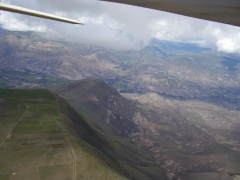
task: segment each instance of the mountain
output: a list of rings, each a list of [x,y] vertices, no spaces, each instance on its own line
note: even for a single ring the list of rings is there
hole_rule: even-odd
[[[155,39],[154,38],[150,41],[149,45],[143,50],[154,51],[156,52],[154,53],[160,53],[165,58],[175,54],[179,54],[189,52],[198,52],[211,51],[211,49],[210,48],[202,47],[199,45],[193,43],[175,42],[168,41]]]
[[[67,99],[72,103],[73,102],[81,107],[81,111],[85,112],[94,119],[98,118],[97,125],[105,129],[106,124],[109,124],[109,128],[108,133],[115,133],[123,135],[127,135],[130,133],[138,132],[139,131],[135,124],[131,121],[128,121],[134,116],[135,106],[133,102],[123,98],[118,92],[117,90],[112,87],[108,85],[103,81],[99,79],[93,78],[88,78],[83,80],[75,82],[57,90],[58,93],[62,95],[67,95]]]
[[[60,40],[50,40],[36,33],[26,32],[7,32],[0,35],[0,70],[4,71],[27,72],[35,73],[41,77],[45,76],[57,79],[72,80],[78,80],[90,77],[95,77],[103,79],[122,92],[128,92],[141,93],[154,92],[167,97],[171,97],[177,99],[197,99],[226,105],[236,109],[240,108],[240,96],[239,92],[240,88],[240,58],[238,54],[225,54],[217,52],[209,48],[204,47],[191,43],[187,43],[164,41],[153,39],[147,46],[140,50],[117,50],[94,46],[68,42]],[[31,80],[25,78],[17,82],[20,86],[24,87],[26,83],[30,83],[30,86],[36,84],[43,87],[43,83],[39,82],[35,79]],[[7,84],[3,78],[2,83]],[[13,82],[15,78],[10,78]]]
[[[8,69],[20,71],[25,70],[29,70],[34,72],[43,73],[49,76],[59,77],[72,80],[81,79],[86,76],[90,74],[97,74],[95,75],[105,74],[105,76],[113,76],[117,74],[110,69],[116,66],[109,62],[95,58],[93,54],[87,52],[93,48],[86,45],[80,46],[76,44],[72,43],[68,43],[63,41],[51,41],[44,38],[37,33],[25,32],[8,32],[0,37],[0,54],[1,69]],[[100,50],[97,46],[93,51],[99,51]],[[80,58],[83,61],[79,61]]]
[[[105,134],[122,143],[126,142],[131,143],[132,150],[135,152],[135,158],[147,159],[142,154],[138,154],[136,150],[140,148],[144,153],[152,155],[151,163],[156,165],[152,170],[149,165],[145,167],[145,174],[147,172],[163,171],[169,179],[187,179],[193,179],[197,178],[201,179],[216,178],[220,178],[231,179],[240,172],[239,165],[240,156],[239,147],[239,142],[237,142],[237,131],[234,136],[236,145],[227,143],[227,140],[220,142],[216,140],[221,134],[217,133],[218,129],[213,129],[214,133],[211,134],[211,122],[201,124],[206,119],[203,119],[200,123],[193,112],[190,116],[190,109],[185,109],[186,105],[179,110],[180,102],[176,103],[164,98],[160,101],[162,97],[158,95],[145,95],[138,98],[142,100],[135,101],[124,98],[113,88],[105,83],[101,80],[94,78],[88,78],[60,88],[56,91],[68,101],[75,110],[82,113],[100,133]],[[115,151],[116,155],[123,159],[127,156],[127,152]],[[222,129],[224,135],[230,129]],[[131,99],[137,99],[133,94],[130,94]],[[128,160],[129,163],[134,164],[137,162]],[[157,167],[161,167],[157,171]],[[144,167],[141,167],[142,172]]]
[[[0,143],[0,178],[4,179],[85,179],[124,179],[132,173],[136,173],[132,177],[137,176],[138,172],[133,170],[129,173],[121,168],[111,154],[106,151],[111,145],[111,141],[107,139],[92,128],[81,114],[77,114],[64,100],[48,90],[8,90],[0,89]]]

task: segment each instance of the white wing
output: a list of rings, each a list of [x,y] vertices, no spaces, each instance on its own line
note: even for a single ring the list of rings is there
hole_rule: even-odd
[[[164,11],[183,15],[207,20],[234,25],[240,27],[240,0],[101,0],[103,1],[114,2],[132,5],[148,8]]]
[[[33,16],[49,19],[56,20],[56,21],[60,21],[73,24],[82,24],[81,22],[74,20],[58,16],[46,13],[45,13],[38,11],[28,9],[16,6],[4,4],[5,3],[0,3],[0,10],[12,12],[17,13]]]

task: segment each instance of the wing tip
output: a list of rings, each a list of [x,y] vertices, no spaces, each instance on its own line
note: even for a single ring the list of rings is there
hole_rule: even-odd
[[[24,8],[16,6],[5,4],[0,2],[0,10],[23,14],[38,17],[48,19],[59,21],[67,23],[76,24],[84,25],[83,23],[76,20],[62,17],[46,13],[29,9]]]

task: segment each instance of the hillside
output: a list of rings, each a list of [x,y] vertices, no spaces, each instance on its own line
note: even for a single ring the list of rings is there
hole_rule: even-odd
[[[240,158],[239,147],[237,132],[227,139],[231,132],[236,131],[230,127],[239,125],[237,111],[232,114],[226,110],[232,123],[228,126],[230,128],[223,129],[224,125],[214,129],[214,123],[224,123],[221,118],[219,121],[211,121],[211,118],[205,120],[204,116],[197,118],[197,113],[201,113],[199,106],[203,108],[206,104],[199,103],[192,107],[195,111],[191,110],[190,108],[194,102],[187,104],[179,101],[156,96],[135,96],[129,93],[128,97],[139,101],[139,102],[126,99],[119,94],[116,90],[105,83],[101,80],[94,78],[88,78],[57,89],[57,92],[67,100],[77,112],[80,112],[86,116],[94,127],[103,134],[107,134],[110,138],[117,139],[122,145],[127,142],[131,142],[131,146],[136,158],[143,155],[137,153],[136,149],[142,149],[147,154],[152,155],[151,162],[163,169],[169,179],[174,178],[187,179],[194,179],[197,177],[200,179],[217,179],[221,178],[226,179],[231,179],[238,175],[240,171],[240,166],[239,162]],[[116,155],[124,159],[129,153],[119,151],[115,151]],[[221,107],[209,104],[209,112],[214,109],[221,112]],[[160,170],[155,169],[150,169],[148,164],[148,168],[151,174]],[[203,110],[208,111],[202,108],[202,115],[207,114]],[[213,115],[212,119],[217,118],[217,113]],[[125,144],[125,148],[130,146]],[[137,162],[130,161],[132,164]],[[221,128],[222,133],[219,132]]]
[[[92,129],[85,121],[84,117],[76,113],[65,101],[49,91],[45,90],[6,90],[0,89],[0,160],[0,179],[59,179],[121,179],[126,179],[123,173],[127,174],[119,168],[114,159],[111,159],[106,153],[102,151],[107,142],[104,138]]]
[[[61,86],[63,87],[57,89],[57,92],[63,96],[69,103],[73,105],[73,104],[77,106],[80,111],[78,112],[83,112],[89,116],[94,120],[96,126],[102,129],[111,134],[114,133],[116,134],[127,135],[134,132],[138,132],[139,130],[133,122],[129,120],[133,117],[136,110],[136,106],[133,102],[123,98],[118,92],[118,91],[101,80],[96,78],[88,78],[83,80],[75,82],[66,86]]]

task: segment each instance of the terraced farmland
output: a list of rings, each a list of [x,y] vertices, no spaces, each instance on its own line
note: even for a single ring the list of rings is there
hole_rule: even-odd
[[[80,139],[74,135],[69,125],[70,120],[64,113],[64,108],[69,106],[52,92],[45,90],[6,90],[0,89],[0,180],[5,179],[17,180],[21,179],[28,180],[45,180],[89,179],[100,177],[107,179],[122,179],[120,175],[110,168],[98,157],[94,155],[95,150]]]
[[[61,117],[60,116],[57,111],[56,100],[53,94],[51,98],[48,93],[39,91],[36,96],[32,96],[31,92],[13,91],[3,98],[6,100],[0,104],[2,108],[0,118],[1,127],[0,166],[0,179],[4,179],[8,178],[13,179],[71,179],[74,175],[73,169],[75,160],[71,153],[71,147],[62,130],[57,124]],[[44,93],[49,96],[44,96]],[[2,91],[0,95],[4,94]]]

